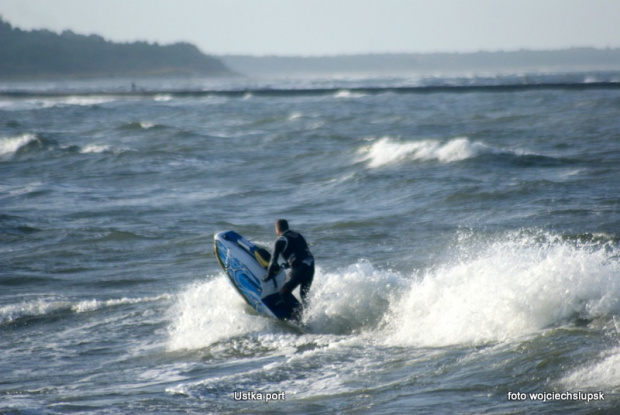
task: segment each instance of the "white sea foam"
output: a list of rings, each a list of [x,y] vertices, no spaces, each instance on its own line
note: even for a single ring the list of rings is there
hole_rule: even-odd
[[[169,294],[159,295],[161,296],[138,298],[125,298],[105,300],[95,300],[97,299],[82,301],[71,306],[71,310],[78,313],[90,312],[111,307],[126,305],[138,304],[162,301],[168,300],[171,298]]]
[[[343,269],[328,273],[323,273],[319,268],[312,288],[310,292],[309,307],[304,317],[304,321],[311,329],[312,333],[322,333],[341,334],[376,329],[388,309],[393,296],[402,286],[405,281],[402,277],[392,272],[377,270],[369,263],[364,260]]]
[[[149,129],[153,128],[157,126],[157,124],[152,122],[140,122],[140,127],[143,129]]]
[[[110,147],[109,145],[105,145],[91,144],[93,145],[88,145],[81,149],[80,153],[86,154],[93,153],[101,153],[105,152],[110,151]]]
[[[610,351],[606,351],[597,361],[579,368],[574,371],[563,378],[560,382],[568,390],[583,390],[613,392],[620,392],[620,347]]]
[[[35,134],[23,134],[18,136],[5,138],[0,138],[0,157],[10,156],[14,154],[21,148],[38,139]]]
[[[28,317],[33,317],[44,316],[58,311],[70,309],[71,305],[68,301],[51,301],[43,299],[38,299],[38,300],[22,302],[15,304],[11,304],[0,307],[0,324],[11,323],[21,318]]]
[[[5,105],[0,104],[0,108],[7,110],[22,110],[41,109],[66,106],[93,106],[115,101],[117,98],[110,96],[67,96],[65,97],[37,98],[18,100],[8,101]]]
[[[577,319],[610,318],[620,313],[620,266],[612,247],[567,240],[543,233],[514,232],[491,242],[471,242],[476,238],[462,240],[463,251],[455,254],[455,261],[410,276],[379,269],[365,260],[329,273],[318,268],[303,320],[311,336],[338,336],[350,334],[380,338],[389,345],[421,347],[508,341],[549,328],[573,323]],[[194,284],[181,293],[172,309],[169,346],[172,350],[201,348],[238,337],[260,338],[260,345],[282,349],[290,346],[291,339],[274,336],[273,320],[257,315],[244,301],[222,275],[207,282]]]
[[[154,101],[161,102],[167,102],[172,100],[173,98],[173,96],[169,94],[157,94],[153,99]]]
[[[129,151],[133,151],[129,148],[125,147],[113,147],[107,144],[89,144],[79,149],[80,154],[92,154],[111,153],[117,155]]]
[[[365,96],[365,94],[357,92],[352,92],[349,90],[343,89],[345,90],[341,90],[337,91],[334,95],[334,98],[341,99],[350,99],[361,98]]]
[[[400,300],[393,303],[388,320],[389,329],[386,341],[391,344],[421,346],[440,346],[464,343],[476,344],[513,339],[545,328],[568,323],[576,318],[591,319],[620,314],[620,264],[608,248],[565,241],[552,235],[541,234],[531,235],[515,233],[507,238],[485,245],[468,247],[460,261],[429,270],[415,279]]]
[[[81,106],[92,106],[106,103],[115,101],[118,98],[110,96],[67,96],[69,97],[60,98],[53,100],[54,105]]]
[[[289,115],[288,120],[291,121],[296,120],[303,117],[303,114],[299,112],[294,112]]]
[[[40,298],[7,305],[0,307],[0,325],[5,324],[12,323],[22,318],[39,317],[43,317],[61,312],[66,312],[83,313],[118,306],[160,301],[170,299],[169,295],[165,294],[160,296],[140,298],[125,298],[105,300],[98,300],[94,299],[75,302],[68,299],[58,298]]]
[[[245,305],[244,301],[226,279],[222,276],[206,282],[193,284],[180,294],[175,305],[171,310],[171,318],[173,322],[170,329],[170,338],[168,347],[172,350],[195,349],[212,345],[221,340],[262,330],[269,326],[269,320],[255,314]]]
[[[372,168],[376,168],[394,164],[410,160],[419,161],[430,161],[434,160],[439,162],[448,163],[471,158],[491,149],[482,143],[472,142],[468,139],[464,137],[455,138],[449,141],[444,142],[437,140],[429,140],[402,142],[393,139],[389,137],[385,137],[376,141],[371,145],[360,149],[358,153],[362,155],[362,160],[368,161],[368,166]]]
[[[113,101],[117,98],[98,96],[87,97],[89,96],[68,96],[66,97],[36,98],[5,100],[0,100],[0,108],[5,111],[18,111],[57,107],[64,106],[88,106],[101,104]]]
[[[371,264],[361,261],[342,270],[326,274],[318,267],[309,299],[309,306],[304,315],[304,322],[313,335],[338,335],[376,329],[389,308],[391,297],[403,281],[401,277],[395,274],[374,269]],[[261,343],[281,349],[290,343],[289,339],[273,338],[273,320],[259,315],[247,305],[224,276],[206,282],[193,284],[180,294],[176,303],[172,309],[169,347],[171,350],[194,349],[213,345],[223,340],[241,336],[261,336]],[[318,340],[314,336],[313,343]]]
[[[274,338],[264,340],[272,341],[269,346],[276,349],[276,353],[269,353],[264,364],[258,364],[260,359],[255,357],[253,367],[240,370],[234,367],[205,379],[183,383],[167,388],[165,392],[199,398],[204,395],[205,391],[226,391],[243,390],[245,385],[254,385],[254,391],[286,391],[286,400],[309,398],[319,395],[331,395],[354,392],[359,384],[359,366],[370,364],[371,358],[363,357],[353,360],[333,356],[343,356],[351,346],[350,341],[345,337],[340,338],[320,336],[313,336],[311,341],[308,336],[286,336],[287,345],[273,343]],[[339,361],[337,365],[318,366],[307,362],[323,361],[327,358],[333,361]],[[306,375],[292,378],[288,374],[297,370],[301,371]],[[285,359],[272,359],[276,355],[285,356]],[[238,345],[227,343],[227,347],[234,348]],[[305,350],[300,352],[295,346],[300,346]]]

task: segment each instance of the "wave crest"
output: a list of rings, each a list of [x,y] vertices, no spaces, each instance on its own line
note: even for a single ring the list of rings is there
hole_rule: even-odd
[[[368,161],[369,168],[378,168],[410,160],[419,161],[436,161],[447,163],[473,158],[486,151],[491,149],[482,143],[472,142],[467,137],[461,137],[455,138],[447,142],[443,142],[438,140],[426,140],[411,142],[399,142],[388,137],[384,137],[376,141],[371,145],[363,148],[359,150],[363,161]]]
[[[593,362],[582,367],[578,368],[563,378],[560,383],[564,385],[571,390],[603,390],[616,392],[620,392],[620,370],[617,369],[620,367],[620,348],[615,348],[614,350],[605,352],[602,356]]]
[[[38,140],[37,136],[34,134],[24,134],[14,137],[0,138],[0,157],[10,157],[29,144]]]

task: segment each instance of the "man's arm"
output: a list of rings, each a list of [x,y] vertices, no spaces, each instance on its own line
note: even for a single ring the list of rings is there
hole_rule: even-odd
[[[271,278],[277,274],[279,270],[278,260],[279,256],[283,251],[286,245],[286,240],[281,237],[275,241],[274,248],[268,268],[267,279]]]

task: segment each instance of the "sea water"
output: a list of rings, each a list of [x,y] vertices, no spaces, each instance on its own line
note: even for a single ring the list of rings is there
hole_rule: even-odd
[[[1,84],[0,98],[0,413],[373,413],[616,413],[620,402],[620,75],[588,74],[411,79],[397,78],[347,78],[288,80],[150,80],[131,91],[131,80]],[[273,223],[283,217],[307,238],[318,265],[301,332],[255,313],[229,284],[213,253],[213,234],[230,228],[269,249],[274,239]]]

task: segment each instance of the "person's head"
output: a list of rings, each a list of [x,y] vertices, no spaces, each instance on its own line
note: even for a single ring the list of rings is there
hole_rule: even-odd
[[[276,233],[277,235],[281,235],[289,229],[288,221],[284,219],[280,219],[276,221],[275,226]]]

